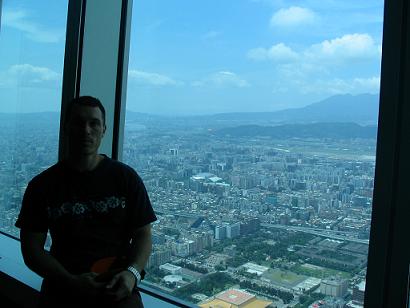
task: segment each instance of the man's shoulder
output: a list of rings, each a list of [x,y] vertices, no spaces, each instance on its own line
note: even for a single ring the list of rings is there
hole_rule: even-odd
[[[63,164],[60,162],[58,162],[53,165],[42,171],[38,174],[32,178],[31,182],[34,183],[47,181],[54,180],[60,176],[63,171]]]
[[[120,173],[126,175],[139,178],[139,176],[137,172],[134,168],[123,162],[106,157],[105,160],[110,169]]]
[[[52,187],[57,183],[61,182],[62,176],[62,168],[61,163],[57,163],[44,170],[39,173],[30,180],[28,184],[27,189],[33,191],[42,192],[53,191]]]

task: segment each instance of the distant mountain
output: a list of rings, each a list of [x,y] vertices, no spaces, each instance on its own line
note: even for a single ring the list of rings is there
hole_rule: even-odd
[[[321,139],[325,138],[338,139],[353,139],[357,138],[372,139],[376,139],[377,130],[377,126],[363,126],[353,123],[314,123],[312,124],[289,124],[274,126],[269,126],[247,125],[220,129],[213,132],[215,135],[222,136],[229,136],[234,138],[243,137],[268,137],[281,139],[288,138],[317,138]]]
[[[344,123],[349,122],[364,125],[376,125],[378,116],[378,95],[367,94],[355,95],[339,95],[330,97],[322,101],[300,108],[286,109],[274,112],[255,112],[223,113],[211,115],[185,116],[172,115],[166,116],[136,112],[127,110],[126,115],[126,128],[131,129],[141,129],[146,128],[161,129],[181,129],[185,130],[199,127],[216,129],[228,127],[247,125],[274,126],[282,124],[303,124],[324,122],[331,123],[337,122]],[[33,125],[58,127],[60,118],[60,112],[41,112],[39,113],[22,113],[12,114],[0,113],[0,126],[14,126],[17,122],[18,125],[29,126]]]
[[[142,123],[155,121],[157,120],[161,120],[167,117],[153,114],[149,114],[145,113],[137,112],[129,110],[126,110],[126,121],[133,122],[142,122]]]
[[[60,121],[60,112],[40,112],[38,113],[0,113],[0,127],[5,127],[28,128],[47,128],[58,129]]]
[[[345,95],[338,95],[330,97],[322,101],[300,108],[286,109],[274,112],[237,113],[224,113],[211,116],[212,120],[219,121],[243,122],[254,123],[260,121],[272,123],[304,123],[327,122],[351,122],[366,125],[373,125],[377,124],[379,104],[379,95],[369,94],[353,95],[347,94]]]

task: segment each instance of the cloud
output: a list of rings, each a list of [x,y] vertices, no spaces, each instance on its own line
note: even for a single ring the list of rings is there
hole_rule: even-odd
[[[245,80],[241,78],[236,74],[232,72],[228,71],[220,71],[200,81],[196,81],[192,83],[193,86],[198,87],[210,86],[223,87],[235,87],[239,88],[248,87],[249,83]]]
[[[156,86],[176,86],[184,84],[182,83],[184,82],[177,81],[167,76],[156,73],[151,73],[138,70],[132,70],[132,69],[128,71],[128,75],[130,79],[131,80],[136,82],[140,84],[144,84]]]
[[[372,37],[368,34],[363,34],[356,33],[352,34],[347,34],[341,37],[330,40],[326,40],[319,44],[313,45],[306,51],[306,56],[312,58],[320,59],[321,61],[324,59],[364,59],[377,56],[379,58],[381,51],[381,46],[376,45]]]
[[[303,94],[312,94],[331,95],[345,93],[378,93],[380,88],[380,76],[360,76],[356,74],[366,72],[369,64],[380,60],[381,52],[381,46],[375,43],[374,39],[367,33],[347,34],[312,45],[300,50],[294,50],[282,43],[276,44],[269,48],[261,48],[250,49],[247,54],[248,58],[259,61],[268,61],[276,65],[271,77],[274,81],[272,91],[276,94],[292,92]],[[348,77],[351,71],[355,71],[356,77]]]
[[[270,60],[279,64],[289,64],[293,63],[301,67],[309,67],[314,70],[323,72],[333,69],[333,66],[340,66],[353,61],[358,62],[366,62],[370,60],[380,58],[381,54],[381,46],[376,44],[372,37],[366,33],[356,33],[352,34],[347,34],[340,37],[314,44],[301,51],[296,51],[287,46],[283,43],[279,43],[269,48],[260,47],[248,50],[247,57],[253,60],[262,61]]]
[[[244,87],[249,86],[248,82],[246,80],[242,79],[237,75],[234,73],[227,71],[220,71],[213,75],[211,79],[215,84],[222,86],[227,86]]]
[[[23,77],[31,77],[32,82],[37,82],[55,80],[59,80],[61,75],[48,68],[44,67],[32,66],[34,65],[28,64],[17,64],[19,65],[14,65],[10,67],[9,72],[13,75]]]
[[[302,94],[321,94],[332,95],[346,93],[356,94],[363,93],[379,93],[380,87],[380,76],[362,77],[337,77],[341,72],[337,70],[329,74],[329,68],[325,66],[318,66],[307,64],[291,64],[289,65],[283,65],[277,70],[278,74],[275,79],[276,81],[273,88],[274,93],[279,92],[285,92],[281,89],[285,89],[288,91],[298,92]]]
[[[298,54],[290,48],[282,43],[274,45],[268,49],[264,48],[258,48],[252,49],[248,52],[248,56],[250,59],[262,61],[260,60],[271,60],[277,62],[287,62],[295,60],[298,58]]]
[[[353,81],[354,85],[357,87],[368,89],[369,92],[373,92],[378,93],[380,88],[380,76],[376,77],[364,78],[355,78]]]
[[[35,87],[45,87],[50,86],[50,81],[54,86],[56,82],[61,81],[62,74],[54,71],[46,67],[34,66],[30,64],[19,64],[13,65],[5,72],[0,72],[0,87],[14,87],[18,86]]]
[[[329,95],[341,94],[346,93],[356,94],[363,93],[379,93],[380,85],[380,76],[376,76],[368,78],[357,78],[347,79],[335,78],[328,80],[316,79],[318,80],[304,81],[298,81],[298,87],[301,93],[305,94],[316,93],[325,93]]]
[[[274,13],[270,21],[270,26],[275,27],[292,27],[301,25],[310,24],[314,22],[316,18],[316,14],[311,10],[307,8],[297,7],[298,6],[293,6],[287,9],[281,9]]]
[[[63,39],[65,35],[65,31],[63,30],[46,28],[32,21],[28,20],[29,15],[26,11],[22,10],[4,10],[3,14],[2,19],[3,26],[13,28],[18,30],[24,33],[27,38],[37,42],[48,43],[54,43],[58,42]]]
[[[221,33],[217,31],[209,31],[202,36],[202,37],[204,40],[208,40],[213,39],[219,36],[220,36]]]

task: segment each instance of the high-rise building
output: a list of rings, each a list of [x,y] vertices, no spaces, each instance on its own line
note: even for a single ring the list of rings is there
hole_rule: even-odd
[[[168,262],[171,260],[171,250],[169,249],[163,249],[155,251],[150,255],[147,265],[147,268],[159,266]]]
[[[345,279],[334,277],[331,278],[322,280],[320,287],[320,292],[323,294],[335,297],[343,297],[347,294],[348,283],[346,279]]]
[[[361,304],[362,306],[364,302],[365,290],[366,282],[364,281],[362,281],[353,288],[352,301],[353,299],[354,303]]]
[[[250,218],[241,223],[240,228],[240,234],[243,235],[249,234],[254,232],[258,230],[260,227],[260,219],[258,218]]]
[[[216,226],[215,229],[215,239],[220,240],[225,239],[226,237],[226,226]]]
[[[229,238],[234,238],[239,236],[240,234],[240,223],[239,222],[226,226],[226,237]]]
[[[177,256],[184,257],[186,257],[190,255],[189,247],[190,248],[188,241],[179,241],[174,243],[173,242],[172,248],[173,254]]]

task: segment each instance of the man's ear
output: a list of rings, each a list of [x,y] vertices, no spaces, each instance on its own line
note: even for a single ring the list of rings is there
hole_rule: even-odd
[[[104,123],[103,130],[103,137],[105,134],[106,130],[106,126]]]

